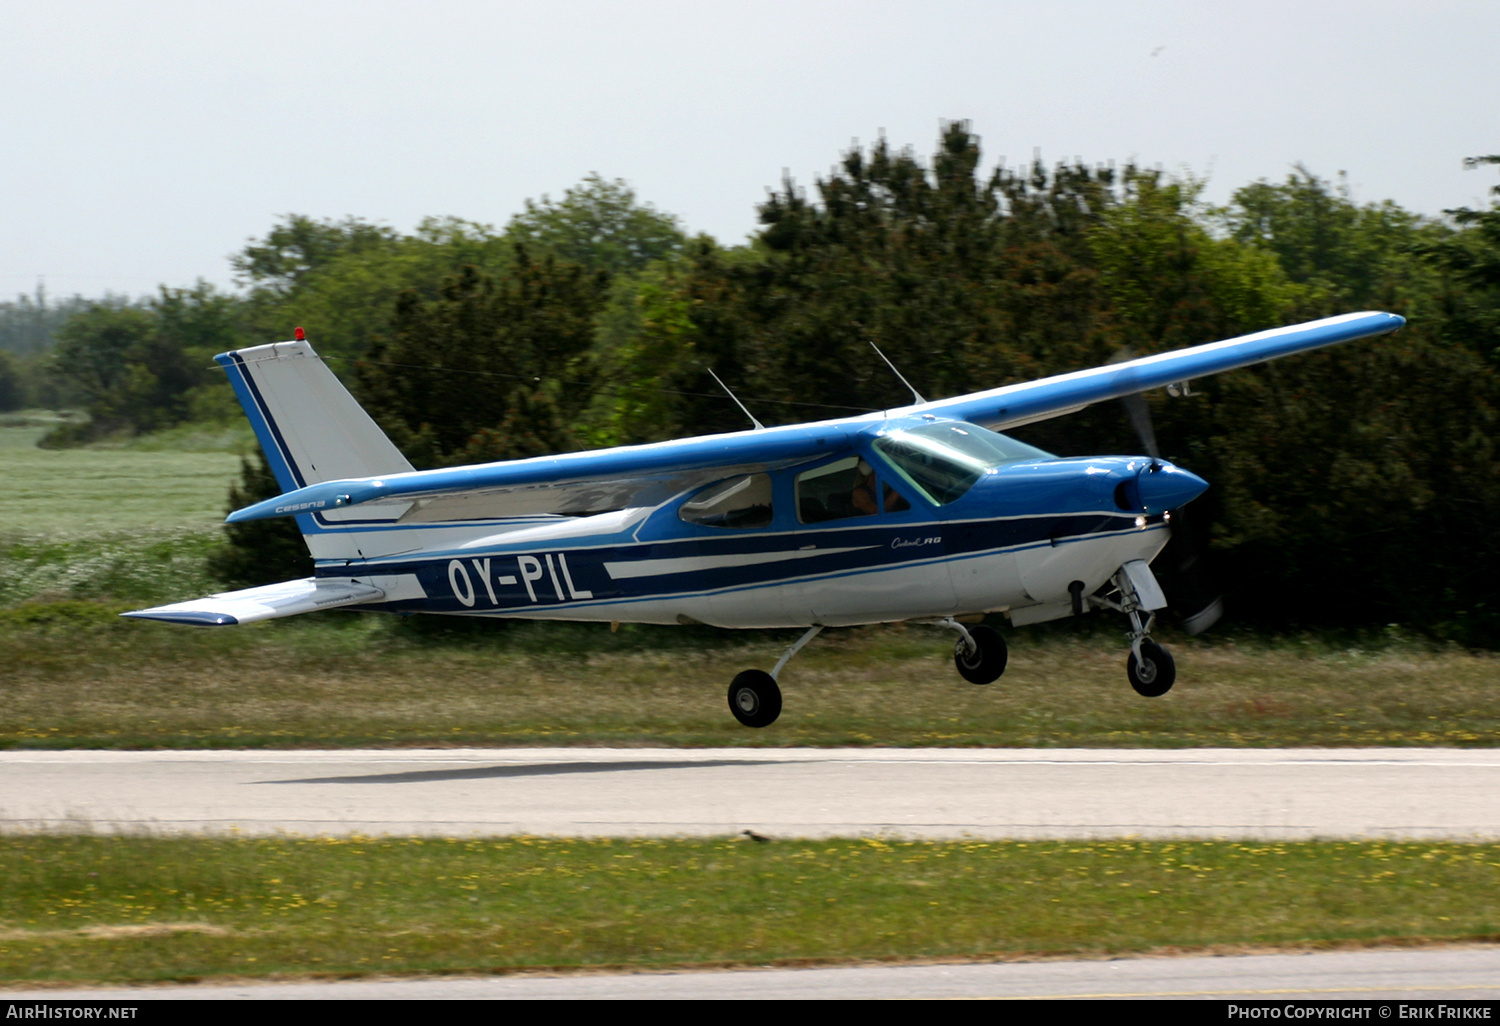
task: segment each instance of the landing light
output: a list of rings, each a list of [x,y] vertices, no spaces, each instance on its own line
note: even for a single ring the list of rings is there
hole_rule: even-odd
[[[1137,516],[1134,521],[1136,528],[1144,528],[1147,522],[1145,516]]]

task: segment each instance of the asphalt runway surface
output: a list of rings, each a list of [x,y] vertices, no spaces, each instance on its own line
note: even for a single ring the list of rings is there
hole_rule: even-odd
[[[1500,835],[1500,751],[1410,748],[1350,750],[571,749],[270,751],[0,751],[0,829],[172,833],[431,835],[686,836],[730,835],[748,829],[773,837],[1032,838],[1162,837],[1287,839],[1328,838],[1495,839]]]
[[[432,1000],[455,999],[587,1000],[682,999],[751,1000],[756,999],[849,1000],[961,998],[966,999],[1220,999],[1286,1003],[1363,1000],[1375,1003],[1365,1018],[1401,1018],[1399,1001],[1443,1001],[1494,1004],[1500,997],[1500,946],[1375,951],[926,965],[892,965],[782,970],[754,969],[700,972],[589,973],[564,976],[520,974],[506,976],[337,981],[305,983],[237,983],[228,985],[0,991],[0,1005],[29,1000],[70,1001],[211,1000]],[[1378,1002],[1387,1002],[1388,1017],[1380,1015]]]
[[[1017,838],[1500,839],[1500,751],[1408,748],[1352,750],[516,749],[140,752],[106,751],[0,751],[0,832],[73,831],[167,834],[689,836],[733,835],[747,829],[774,837]],[[1493,1002],[1500,997],[1500,946],[1423,950],[776,970],[230,984],[166,988],[0,991],[0,1002],[24,1000],[443,998],[1223,998],[1282,1002],[1337,999]]]

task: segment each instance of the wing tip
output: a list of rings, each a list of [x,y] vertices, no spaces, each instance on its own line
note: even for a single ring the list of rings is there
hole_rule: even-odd
[[[157,621],[189,626],[221,626],[238,625],[240,621],[235,617],[228,614],[203,611],[170,611],[147,609],[120,613],[122,617]]]

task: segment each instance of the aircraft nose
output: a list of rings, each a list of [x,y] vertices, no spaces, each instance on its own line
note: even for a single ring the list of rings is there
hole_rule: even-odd
[[[1135,492],[1143,512],[1154,514],[1178,508],[1203,493],[1209,486],[1208,482],[1193,473],[1165,462],[1153,461],[1137,473],[1135,481]]]

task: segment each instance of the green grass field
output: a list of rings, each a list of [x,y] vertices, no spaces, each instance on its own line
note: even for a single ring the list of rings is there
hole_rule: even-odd
[[[38,449],[34,442],[48,430],[43,425],[0,426],[0,509],[0,533],[58,541],[83,540],[144,532],[154,535],[214,532],[223,519],[229,483],[237,477],[244,437],[242,432],[225,432],[217,448],[205,451],[135,448]]]
[[[1500,925],[1500,846],[1420,843],[1052,842],[1029,843],[833,841],[492,839],[177,839],[73,837],[0,837],[0,979],[16,982],[151,981],[270,975],[485,972],[540,968],[714,966],[940,958],[977,959],[1496,940]]]
[[[741,638],[704,631],[537,624],[488,625],[447,642],[380,615],[330,613],[317,620],[206,630],[118,620],[111,605],[54,603],[0,610],[0,744],[9,747],[214,747],[420,745],[884,745],[1098,747],[1460,745],[1500,744],[1496,659],[1462,653],[1334,650],[1314,642],[1178,642],[1180,683],[1162,699],[1141,699],[1125,683],[1120,639],[1017,633],[1010,670],[994,686],[968,686],[953,671],[949,636],[928,628],[877,628],[833,632],[805,650],[782,677],[786,707],[778,723],[759,731],[742,727],[728,715],[727,681],[742,667],[770,666],[789,637],[754,633]]]

